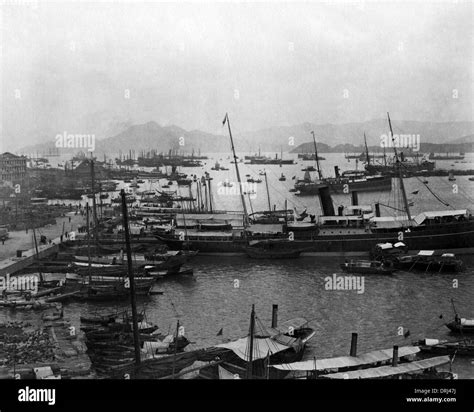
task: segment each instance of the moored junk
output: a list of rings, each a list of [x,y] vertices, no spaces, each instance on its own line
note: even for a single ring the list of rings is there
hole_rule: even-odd
[[[131,319],[127,315],[122,317],[113,317],[110,323],[107,318],[102,322],[93,324],[89,322],[81,328],[86,336],[89,356],[96,371],[107,376],[113,376],[115,371],[134,365],[133,327]],[[139,317],[138,325],[141,364],[175,353],[180,354],[190,342],[184,335],[184,328],[175,334],[162,334],[156,325],[146,322],[143,312]],[[168,369],[165,374],[172,373],[172,364]]]
[[[406,255],[395,258],[394,263],[395,267],[400,269],[409,271],[414,270],[418,270],[428,272],[458,272],[462,270],[463,266],[463,262],[455,257],[453,253],[436,252],[432,250],[421,250],[415,255]]]
[[[278,305],[273,305],[272,326],[267,328],[255,314],[254,305],[252,308],[249,332],[247,336],[234,341],[215,345],[216,349],[223,350],[219,355],[219,365],[211,365],[200,370],[200,376],[209,379],[225,378],[232,376],[233,378],[260,379],[283,378],[288,372],[271,369],[270,365],[297,361],[302,358],[307,342],[315,336],[315,331],[308,325],[308,321],[303,318],[296,318],[278,325],[277,320]]]
[[[395,270],[392,264],[388,262],[364,260],[356,260],[350,259],[352,260],[340,264],[341,269],[345,271],[350,273],[382,275],[391,275]]]

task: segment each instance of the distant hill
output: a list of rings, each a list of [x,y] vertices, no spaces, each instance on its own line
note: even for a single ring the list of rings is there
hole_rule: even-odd
[[[453,144],[451,143],[442,144],[430,143],[421,143],[419,153],[449,153],[474,152],[474,143]],[[330,152],[335,153],[347,153],[349,154],[365,152],[365,146],[359,145],[357,146],[350,144],[339,145],[331,147],[323,143],[317,145],[318,153],[326,153]],[[308,142],[300,145],[290,152],[292,153],[314,153],[314,142]],[[368,145],[369,152],[374,153],[383,152],[383,147]],[[386,151],[388,154],[392,154],[392,149],[387,148]]]
[[[472,144],[474,141],[474,134],[469,134],[471,135],[464,136],[453,140],[451,143],[462,144],[466,144],[464,143],[470,144],[468,143]]]
[[[254,131],[241,132],[233,131],[236,154],[262,151],[287,152],[314,152],[310,131],[315,132],[319,150],[323,152],[333,151],[344,152],[360,151],[362,149],[364,132],[366,133],[368,145],[380,148],[380,137],[389,132],[386,119],[378,119],[358,123],[326,124],[303,123],[291,126],[280,126]],[[118,126],[119,132],[105,138],[96,141],[96,156],[134,150],[137,155],[142,151],[155,150],[159,152],[167,152],[172,148],[188,153],[199,150],[203,153],[210,152],[230,152],[229,138],[224,128],[222,134],[213,134],[197,130],[187,131],[177,126],[161,126],[153,121],[132,125],[124,122]],[[392,119],[394,133],[420,135],[422,151],[473,151],[474,122],[433,122],[403,121]],[[31,146],[19,151],[21,153],[46,152],[54,146],[54,141],[47,144]],[[60,149],[74,154],[79,149]],[[430,144],[442,144],[442,146],[430,146]],[[242,124],[234,129],[243,129]],[[449,146],[453,144],[461,144],[462,146]]]

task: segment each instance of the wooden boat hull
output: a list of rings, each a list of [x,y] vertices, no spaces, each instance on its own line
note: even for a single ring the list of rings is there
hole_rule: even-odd
[[[353,273],[369,275],[391,275],[396,271],[392,268],[384,268],[368,267],[364,267],[350,266],[352,265],[346,266],[345,264],[341,264],[340,266],[342,270],[348,273]]]
[[[298,258],[301,254],[303,250],[287,251],[266,251],[259,248],[245,247],[244,249],[247,255],[252,258],[257,259],[291,259]]]
[[[453,322],[447,323],[446,324],[447,327],[454,333],[473,334],[474,334],[474,325],[461,325],[461,324],[454,321]]]

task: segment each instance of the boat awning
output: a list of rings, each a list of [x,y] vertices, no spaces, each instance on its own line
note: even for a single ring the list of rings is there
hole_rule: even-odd
[[[463,216],[467,214],[469,210],[465,209],[460,209],[462,210],[454,210],[436,211],[432,211],[424,212],[418,215],[414,218],[414,221],[419,225],[424,222],[425,219],[430,219],[453,216]]]
[[[399,216],[397,217],[387,216],[385,217],[374,217],[370,218],[370,222],[375,224],[377,228],[400,228],[404,227],[408,225],[412,226],[412,221],[409,221],[406,216]]]
[[[419,256],[432,256],[434,253],[434,251],[432,250],[420,250],[418,253]]]
[[[402,242],[398,242],[394,244],[394,247],[398,248],[399,247],[405,247],[406,245]]]
[[[403,374],[416,372],[443,365],[449,363],[450,359],[448,355],[411,362],[401,364],[395,367],[391,366],[385,366],[373,368],[351,371],[334,373],[332,374],[324,375],[325,378],[336,379],[367,379],[391,377]]]
[[[388,243],[382,243],[375,245],[379,248],[383,250],[385,250],[393,248],[393,247],[392,243],[386,242]]]
[[[252,359],[255,360],[267,358],[268,354],[272,355],[281,352],[290,348],[290,347],[279,343],[270,338],[254,338],[253,355]],[[232,342],[225,343],[216,345],[216,347],[232,350],[237,356],[245,361],[249,361],[249,356],[248,351],[249,345],[249,341],[248,337],[245,337]]]
[[[390,360],[393,356],[393,349],[387,349],[385,350],[377,350],[354,357],[350,356],[345,356],[332,358],[301,361],[287,364],[273,365],[276,369],[291,371],[307,371],[335,369],[361,366]],[[399,358],[413,355],[421,351],[418,346],[399,347]]]
[[[466,326],[474,326],[474,319],[471,319],[461,318],[461,325]]]

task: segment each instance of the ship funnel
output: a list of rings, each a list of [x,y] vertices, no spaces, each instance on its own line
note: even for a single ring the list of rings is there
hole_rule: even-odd
[[[379,203],[375,203],[375,213],[376,217],[380,217],[381,216],[380,213],[380,205]]]
[[[324,186],[319,188],[318,192],[322,211],[323,211],[323,216],[334,216],[335,214],[334,208],[331,195],[330,194],[330,190],[328,186]]]
[[[356,191],[352,191],[351,193],[352,199],[352,206],[358,206],[358,193]]]
[[[335,177],[338,178],[340,177],[339,168],[337,165],[335,167],[334,165]]]

